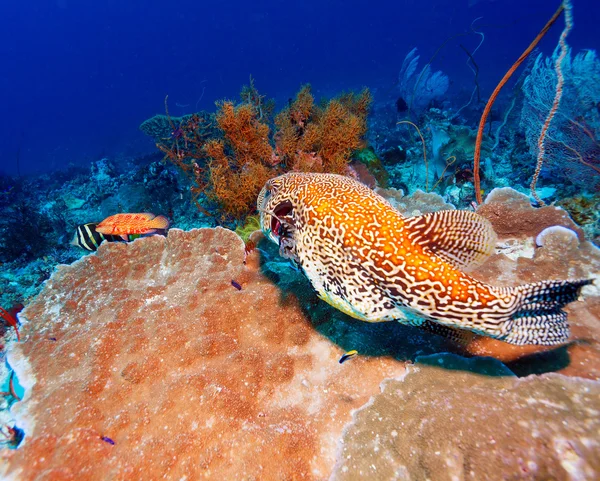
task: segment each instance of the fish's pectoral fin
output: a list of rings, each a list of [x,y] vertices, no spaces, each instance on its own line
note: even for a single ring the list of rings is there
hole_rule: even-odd
[[[425,331],[445,338],[461,346],[467,346],[477,335],[473,332],[440,324],[430,320],[426,320],[417,327]]]
[[[494,251],[497,237],[490,222],[480,215],[470,211],[452,210],[445,210],[405,219],[405,226],[408,232],[409,239],[414,243],[428,248],[436,255],[456,268],[465,270],[474,268],[483,263]]]

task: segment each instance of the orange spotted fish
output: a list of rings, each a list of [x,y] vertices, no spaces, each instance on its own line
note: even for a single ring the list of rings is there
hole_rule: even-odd
[[[463,272],[480,264],[494,251],[496,236],[489,221],[474,212],[454,210],[436,212],[406,219],[383,198],[364,185],[350,178],[332,174],[289,173],[268,181],[258,197],[258,208],[261,214],[261,228],[268,238],[279,245],[280,255],[296,264],[308,278],[321,299],[352,317],[368,322],[399,321],[459,340],[468,331],[518,345],[530,344],[549,345],[564,343],[570,337],[567,316],[562,307],[578,298],[581,287],[590,284],[591,280],[547,281],[507,288],[492,287]]]
[[[125,240],[129,240],[129,235],[140,235],[156,233],[168,229],[169,223],[168,218],[162,215],[156,216],[151,213],[128,213],[126,214],[116,214],[105,219],[96,226],[95,231],[104,235],[109,235],[120,236]]]

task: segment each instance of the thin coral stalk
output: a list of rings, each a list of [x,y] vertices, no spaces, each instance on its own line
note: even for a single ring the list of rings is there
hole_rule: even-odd
[[[451,156],[446,159],[446,164],[436,183],[432,186],[432,191],[436,191],[435,190],[440,183],[441,183],[448,168],[456,162],[456,156]]]
[[[423,147],[423,156],[425,165],[426,173],[426,191],[428,191],[428,163],[426,153],[426,147],[424,139],[419,128],[415,124],[410,121],[401,121],[397,122],[397,126],[399,124],[406,123],[412,125],[417,131],[421,139]]]
[[[547,132],[560,104],[564,82],[564,76],[562,72],[562,63],[568,52],[566,38],[572,27],[572,9],[570,0],[564,0],[563,4],[565,15],[565,26],[559,40],[560,49],[560,53],[555,63],[555,69],[557,77],[557,83],[555,93],[555,97],[551,108],[542,127],[538,143],[538,151],[536,167],[530,186],[531,194],[539,204],[543,206],[545,204],[536,192],[536,185],[543,165],[546,148],[545,147],[545,141]]]
[[[564,2],[562,3],[555,13],[523,53],[511,67],[500,81],[490,97],[482,114],[480,121],[475,145],[474,158],[474,166],[473,170],[476,199],[479,204],[483,202],[481,190],[481,183],[479,171],[481,151],[481,146],[483,138],[483,133],[487,118],[496,99],[501,90],[521,64],[528,57],[531,52],[538,44],[559,17],[565,8]]]

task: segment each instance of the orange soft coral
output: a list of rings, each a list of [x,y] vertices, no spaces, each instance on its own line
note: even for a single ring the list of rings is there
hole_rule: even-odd
[[[249,214],[254,207],[256,196],[266,181],[278,172],[272,165],[272,150],[268,140],[269,127],[258,120],[254,107],[249,104],[234,106],[232,102],[223,102],[217,115],[218,126],[223,131],[225,140],[212,139],[205,144],[204,149],[210,160],[208,164],[209,176],[209,187],[206,193],[208,197],[217,202],[223,210],[225,217],[242,218]]]
[[[353,151],[364,146],[363,137],[366,131],[366,118],[371,99],[370,92],[366,89],[359,94],[345,94],[324,105],[315,105],[309,85],[302,87],[293,103],[276,117],[275,122],[277,129],[275,137],[277,152],[287,160],[288,165],[295,166],[300,165],[305,166],[306,162],[299,158],[311,153],[323,162],[314,163],[311,171],[338,173],[345,173]]]
[[[156,145],[165,153],[165,158],[180,168],[191,181],[192,200],[201,211],[208,213],[197,199],[202,194],[217,204],[224,219],[241,220],[253,211],[256,197],[267,180],[286,171],[325,172],[346,174],[352,153],[364,145],[362,138],[366,131],[366,115],[372,97],[367,89],[358,94],[348,93],[321,105],[316,105],[308,84],[303,86],[292,103],[275,117],[276,132],[273,138],[275,148],[271,146],[268,122],[273,104],[259,94],[252,80],[242,91],[243,104],[236,105],[230,101],[219,102],[217,115],[195,114],[177,126],[170,117],[166,100],[165,107],[172,131],[171,137]]]

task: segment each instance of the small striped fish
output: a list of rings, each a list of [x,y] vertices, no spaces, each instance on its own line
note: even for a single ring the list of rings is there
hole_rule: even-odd
[[[464,330],[519,345],[528,344],[551,345],[563,343],[570,337],[567,316],[562,307],[578,298],[581,289],[592,280],[546,281],[509,288],[500,288],[488,285],[463,272],[480,264],[494,251],[496,236],[489,222],[472,211],[442,211],[406,219],[384,199],[359,182],[339,175],[289,173],[268,181],[258,197],[258,208],[261,214],[261,228],[268,238],[279,245],[280,255],[289,259],[305,273],[321,299],[352,317],[369,322],[398,321],[459,340]]]
[[[70,244],[92,252],[96,251],[101,243],[106,240],[108,242],[122,241],[121,236],[105,235],[96,231],[96,227],[99,223],[88,223],[77,226],[75,234]]]

